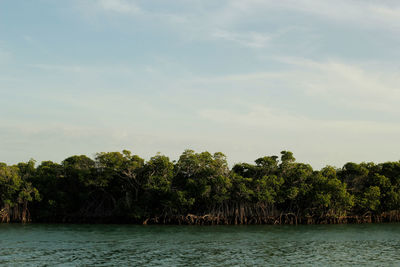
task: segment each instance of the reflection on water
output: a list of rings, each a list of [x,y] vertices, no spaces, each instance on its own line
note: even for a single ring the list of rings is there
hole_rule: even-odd
[[[13,266],[94,266],[126,265],[155,266],[230,266],[301,265],[378,265],[400,265],[400,224],[333,225],[301,226],[148,226],[126,225],[90,225],[0,224],[0,265]]]

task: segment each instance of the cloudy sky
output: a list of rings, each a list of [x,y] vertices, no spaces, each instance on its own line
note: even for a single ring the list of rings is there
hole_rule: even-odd
[[[147,159],[159,151],[176,160],[184,149],[225,153],[231,165],[237,162],[251,162],[262,155],[276,155],[282,150],[291,150],[297,159],[318,168],[328,164],[340,167],[347,161],[398,161],[400,155],[400,1],[337,0],[333,1],[311,0],[143,0],[76,0],[62,1],[42,0],[30,1],[0,0],[0,161],[14,163],[31,159],[60,161],[70,155],[85,154],[93,157],[96,152],[128,149]]]

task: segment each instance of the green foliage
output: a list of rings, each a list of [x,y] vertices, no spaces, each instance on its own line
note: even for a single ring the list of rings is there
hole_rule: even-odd
[[[371,186],[364,192],[363,192],[362,196],[359,200],[359,203],[360,207],[367,211],[375,211],[379,208],[380,202],[380,198],[381,194],[380,189],[378,186]]]
[[[27,207],[27,202],[33,219],[37,221],[79,221],[88,219],[131,220],[142,220],[150,217],[192,214],[209,214],[215,211],[239,214],[238,206],[242,207],[240,212],[249,212],[249,214],[294,214],[300,217],[324,218],[371,213],[376,214],[400,209],[400,162],[372,163],[346,163],[340,170],[328,165],[317,172],[310,165],[296,162],[291,151],[282,151],[280,156],[266,156],[256,159],[254,164],[238,163],[229,169],[225,155],[219,152],[212,154],[208,152],[197,153],[192,150],[185,150],[177,162],[171,162],[168,157],[158,154],[146,161],[128,150],[120,152],[100,152],[92,159],[84,155],[68,157],[60,164],[49,161],[41,162],[36,168],[34,160],[12,166],[0,163],[0,208]]]
[[[21,163],[16,166],[8,166],[4,163],[0,163],[0,209],[6,212],[5,216],[10,220],[18,220],[25,222],[29,220],[28,207],[28,203],[35,200],[40,202],[40,195],[38,190],[34,187],[30,181],[31,176],[34,174],[34,161],[30,161],[27,163]]]
[[[4,163],[0,163],[0,206],[8,205],[13,206],[18,202],[17,200],[20,189],[22,186],[23,182],[19,174],[18,168],[13,166],[8,166]]]
[[[173,185],[187,197],[187,199],[194,199],[194,205],[198,206],[198,208],[203,209],[211,205],[220,204],[229,199],[229,190],[232,185],[229,175],[229,170],[225,155],[219,152],[212,155],[208,152],[196,153],[191,150],[186,150],[181,156],[175,167],[175,175]]]

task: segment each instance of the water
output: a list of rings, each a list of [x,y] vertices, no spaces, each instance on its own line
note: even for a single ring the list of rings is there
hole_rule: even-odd
[[[11,266],[157,266],[284,266],[292,265],[335,266],[343,265],[400,266],[400,224],[331,225],[299,226],[149,226],[127,225],[92,225],[0,224],[0,265]]]

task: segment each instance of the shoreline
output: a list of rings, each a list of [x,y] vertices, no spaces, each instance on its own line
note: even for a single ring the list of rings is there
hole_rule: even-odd
[[[145,219],[138,219],[118,217],[107,217],[97,218],[99,217],[85,218],[67,217],[62,219],[48,220],[40,220],[24,222],[10,220],[8,221],[0,221],[0,224],[40,224],[44,223],[55,224],[120,224],[143,225],[202,225],[206,226],[219,225],[325,225],[329,224],[333,225],[348,224],[366,224],[395,223],[400,222],[400,211],[393,211],[378,215],[366,214],[368,215],[354,215],[338,217],[333,216],[321,218],[316,218],[309,216],[296,216],[292,213],[282,214],[279,216],[253,217],[245,216],[241,217],[236,217],[214,216],[209,214],[201,215],[189,214],[185,215],[161,216],[149,217]]]

